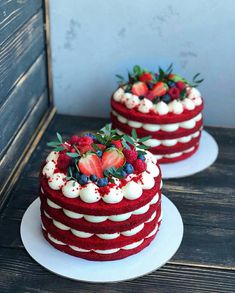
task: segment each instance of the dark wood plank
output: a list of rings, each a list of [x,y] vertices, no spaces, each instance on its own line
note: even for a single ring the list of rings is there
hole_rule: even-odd
[[[22,77],[32,64],[42,52],[45,45],[44,39],[43,20],[42,10],[40,10],[13,35],[4,42],[1,47],[0,62],[0,105],[5,100],[6,100],[10,90],[14,87],[20,77]]]
[[[56,293],[64,292],[68,293],[77,292],[148,292],[174,293],[191,292],[197,293],[210,292],[216,293],[228,292],[234,292],[235,280],[234,271],[208,269],[168,264],[159,270],[154,272],[149,275],[137,279],[119,283],[101,284],[94,284],[70,280],[60,277],[49,272],[32,260],[24,249],[14,249],[4,248],[0,250],[0,284],[1,292],[39,292]]]
[[[17,84],[11,94],[0,109],[0,124],[5,126],[0,129],[0,157],[3,154],[11,141],[17,133],[29,113],[37,101],[38,97],[42,94],[46,87],[46,76],[45,59],[45,55],[43,52],[38,58]]]
[[[34,133],[39,123],[43,116],[46,112],[48,108],[48,95],[46,89],[38,99],[37,97],[37,101],[33,108],[29,114],[26,118],[27,118],[21,128],[18,132],[8,149],[7,153],[4,156],[0,162],[0,186],[2,187],[8,177],[12,171],[16,166],[16,162],[20,157],[29,140]]]
[[[29,19],[33,16],[42,5],[42,0],[32,0],[34,1],[28,0],[1,0],[0,3],[0,12],[1,10],[0,17],[0,45],[8,38],[18,30],[21,25],[22,25]]]

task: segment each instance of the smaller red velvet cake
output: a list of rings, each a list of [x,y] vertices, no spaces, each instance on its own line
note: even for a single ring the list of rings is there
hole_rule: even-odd
[[[137,253],[149,245],[156,235],[159,229],[162,217],[161,208],[161,190],[162,186],[160,169],[156,163],[156,159],[142,143],[146,138],[138,139],[134,129],[131,136],[127,135],[118,135],[116,131],[107,126],[96,134],[88,133],[78,136],[72,136],[67,142],[63,141],[61,136],[57,133],[58,140],[47,144],[55,149],[48,156],[43,164],[40,174],[41,219],[43,235],[48,242],[57,249],[71,255],[90,260],[104,261],[121,259]]]
[[[150,135],[152,137],[143,143],[150,147],[150,151],[155,155],[159,163],[171,163],[183,160],[193,155],[198,150],[203,124],[202,114],[203,106],[203,100],[200,93],[196,88],[203,80],[199,78],[199,74],[195,75],[191,83],[180,76],[172,73],[172,64],[165,72],[159,67],[159,72],[155,73],[143,69],[137,64],[129,75],[128,82],[118,75],[120,79],[120,85],[111,97],[111,106],[112,108],[111,117],[113,128],[117,128],[119,134],[130,134],[133,127],[135,129],[139,138]]]

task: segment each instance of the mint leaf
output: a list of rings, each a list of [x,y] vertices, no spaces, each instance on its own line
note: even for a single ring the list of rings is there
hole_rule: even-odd
[[[124,138],[122,138],[122,145],[125,147],[123,148],[130,149],[130,147],[126,142]]]
[[[138,145],[137,148],[140,149],[145,149],[145,150],[149,149],[149,147],[145,145]]]
[[[59,146],[55,148],[54,151],[61,151],[65,149],[63,146]]]
[[[47,145],[47,146],[51,147],[55,147],[60,145],[60,143],[56,141],[57,142],[53,141],[50,141],[52,142],[48,142]]]
[[[130,136],[126,135],[123,135],[124,140],[125,140],[132,145],[134,145],[135,144],[133,140]]]
[[[133,127],[131,134],[135,141],[136,139],[137,141],[137,134],[135,129]]]
[[[146,141],[152,138],[152,136],[146,136],[148,137],[144,137],[140,139],[139,138],[139,142],[141,142],[141,143]]]
[[[78,155],[80,154],[76,153],[67,152],[66,155],[72,158],[76,158],[80,156]]]
[[[62,144],[63,143],[62,136],[57,132],[56,134],[59,142]]]

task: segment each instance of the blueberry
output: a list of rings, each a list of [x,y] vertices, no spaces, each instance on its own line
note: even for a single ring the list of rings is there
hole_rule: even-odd
[[[169,81],[167,82],[169,87],[175,87],[175,82],[171,81]]]
[[[86,136],[92,138],[94,140],[96,140],[96,136],[92,133],[86,133],[82,136]]]
[[[139,159],[143,161],[145,161],[145,156],[143,154],[139,154],[138,156],[138,160]]]
[[[139,96],[139,100],[142,100],[146,97],[143,96]]]
[[[121,175],[123,178],[126,177],[127,174],[126,171],[122,170],[121,173]]]
[[[86,174],[81,174],[78,180],[78,182],[82,185],[86,184],[88,181],[88,176],[84,175]]]
[[[150,91],[153,87],[153,84],[151,83],[148,84],[148,88]]]
[[[92,182],[96,182],[97,180],[97,176],[96,175],[92,175],[91,174],[90,179]]]
[[[78,172],[75,173],[75,179],[76,177],[77,181],[79,181],[81,174]]]
[[[101,150],[97,150],[96,153],[98,157],[102,157],[103,152]]]
[[[97,180],[97,185],[100,187],[107,186],[108,184],[108,178],[104,177],[106,178],[101,178]]]
[[[166,94],[160,99],[164,102],[167,103],[168,103],[172,100],[171,99],[170,95]]]
[[[124,167],[125,172],[128,174],[130,174],[134,172],[134,168],[133,168],[132,164],[128,163],[126,163]]]

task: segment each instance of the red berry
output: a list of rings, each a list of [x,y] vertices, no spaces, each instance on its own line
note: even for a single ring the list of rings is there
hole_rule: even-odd
[[[112,140],[111,143],[118,149],[124,148],[123,147],[121,140]]]
[[[72,145],[73,144],[77,144],[80,138],[79,136],[75,135],[73,135],[70,139],[69,143]]]
[[[150,80],[151,82],[153,78],[151,73],[145,72],[147,73],[143,73],[139,78],[139,80],[143,82],[147,82],[147,84]]]
[[[95,144],[97,145],[99,149],[103,151],[106,147],[105,145],[101,144]]]
[[[132,87],[131,91],[132,93],[133,94],[137,96],[145,96],[147,94],[148,90],[148,89],[147,85],[143,82],[136,82]]]
[[[156,97],[159,97],[165,95],[168,89],[168,88],[167,84],[160,81],[161,82],[158,82],[153,86],[152,91],[151,89],[147,95],[147,98],[151,100],[152,100]]]
[[[69,166],[71,163],[71,158],[65,154],[64,153],[60,153],[60,154],[57,161],[57,166],[60,170],[65,171],[66,171]]]
[[[99,178],[103,178],[103,174],[101,162],[99,158],[96,154],[92,153],[89,153],[84,156],[79,160],[78,165],[79,168],[82,173],[88,176],[92,175],[96,175]]]
[[[144,172],[146,169],[146,162],[141,160],[142,159],[137,159],[133,164],[134,169],[137,174],[140,173]]]
[[[91,137],[85,136],[84,137],[80,137],[77,143],[78,147],[79,146],[91,145],[93,143],[93,139]]]
[[[176,84],[177,88],[181,91],[185,89],[186,85],[184,82],[180,81],[176,82]]]
[[[104,152],[101,159],[102,163],[102,169],[105,170],[110,167],[119,168],[124,165],[125,161],[125,158],[122,152],[115,148],[111,148]]]
[[[172,97],[170,98],[175,99],[179,98],[180,92],[180,91],[177,87],[173,87],[169,89],[168,94]]]
[[[138,154],[136,151],[137,150],[131,149],[125,149],[124,148],[123,153],[126,159],[126,162],[131,163],[131,164],[136,161]]]
[[[80,146],[78,147],[81,154],[84,154],[89,151],[95,151],[93,147],[90,145],[83,145],[85,146]]]

